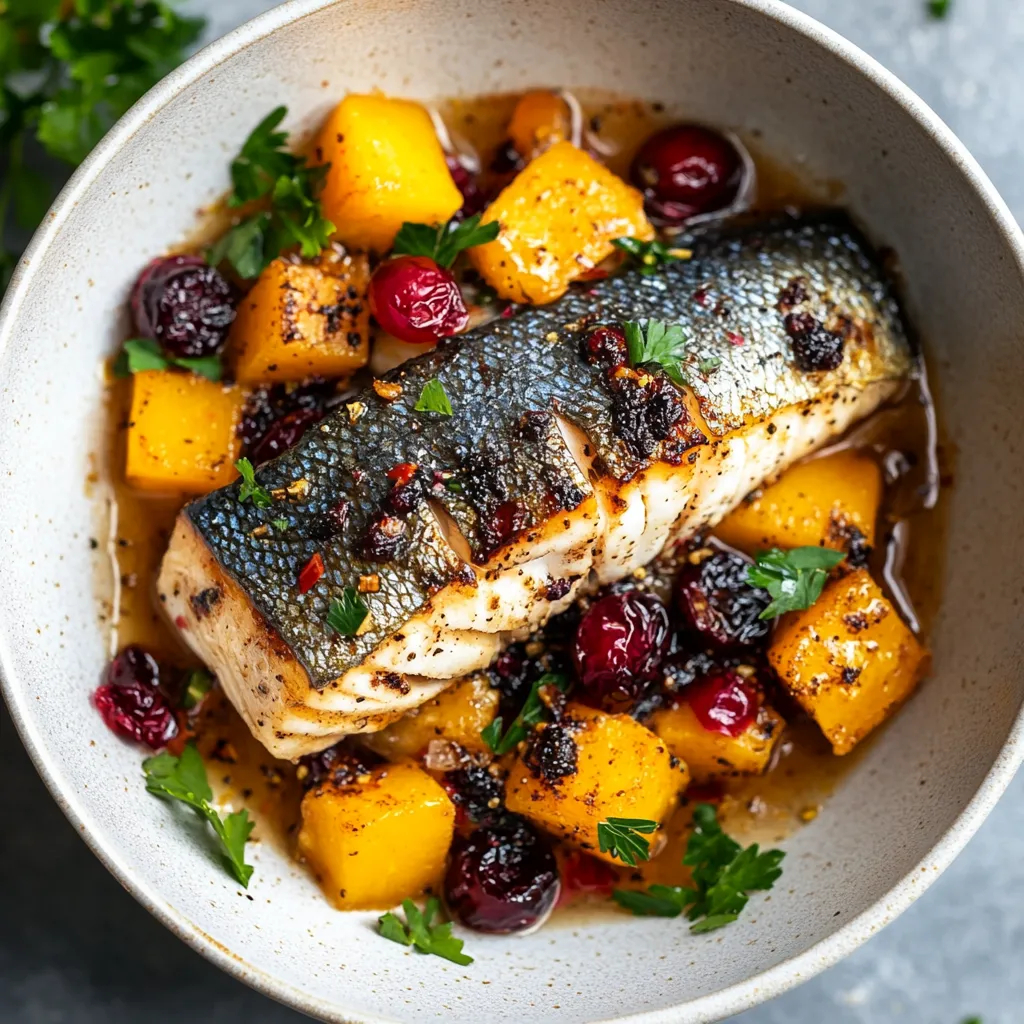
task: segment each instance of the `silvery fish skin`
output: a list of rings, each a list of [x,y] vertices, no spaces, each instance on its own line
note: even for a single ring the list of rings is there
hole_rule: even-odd
[[[188,643],[210,666],[259,739],[277,756],[293,757],[324,748],[345,734],[380,729],[460,676],[487,666],[502,647],[568,606],[582,590],[623,576],[648,562],[667,544],[717,521],[752,489],[844,431],[892,395],[912,370],[911,352],[895,301],[869,247],[841,215],[763,224],[695,240],[692,257],[646,277],[634,269],[575,290],[550,307],[530,308],[451,340],[386,375],[402,392],[390,402],[371,388],[307,433],[296,447],[257,471],[257,482],[275,497],[269,510],[239,500],[237,483],[190,504],[181,514],[159,578],[160,597]],[[584,353],[596,328],[650,320],[681,324],[689,340],[682,368],[687,384],[678,388],[654,367],[616,373]],[[801,370],[786,317],[809,315],[834,337],[844,337],[842,363],[833,370]],[[357,636],[340,636],[326,625],[328,607],[349,588],[358,588],[370,614]],[[451,417],[414,408],[427,381],[440,380],[453,408]],[[317,552],[326,566],[322,579],[304,595],[297,587],[299,572]],[[401,486],[386,474],[405,463],[418,467],[413,483]]]

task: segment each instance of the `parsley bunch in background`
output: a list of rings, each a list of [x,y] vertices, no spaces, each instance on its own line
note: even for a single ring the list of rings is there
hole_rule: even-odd
[[[146,91],[181,62],[204,28],[204,20],[182,17],[164,0],[0,0],[0,225],[0,240],[13,225],[27,231],[35,229],[52,200],[54,191],[44,174],[26,165],[26,155],[34,146],[72,167],[80,163],[112,125]],[[0,294],[6,286],[19,254],[0,243]]]

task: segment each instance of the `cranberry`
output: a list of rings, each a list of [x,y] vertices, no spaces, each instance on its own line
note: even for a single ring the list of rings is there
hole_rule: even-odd
[[[468,312],[458,286],[452,274],[426,256],[398,256],[382,263],[372,277],[369,289],[370,310],[382,328],[400,340],[413,344],[432,344],[442,337],[450,336],[464,329],[468,322]]]
[[[334,383],[318,378],[314,378],[300,385],[279,384],[257,388],[249,396],[244,407],[238,432],[243,448],[243,453],[253,461],[255,453],[276,422],[297,411],[310,416],[304,427],[317,420],[311,415],[316,412],[316,418],[322,418],[331,407],[342,400]],[[271,457],[288,447],[286,436],[271,446]],[[295,430],[294,426],[285,429]],[[301,434],[295,437],[296,443]]]
[[[626,339],[622,331],[616,328],[599,327],[587,334],[582,343],[582,353],[586,361],[592,365],[601,365],[607,368],[613,368],[628,362],[628,349]]]
[[[235,315],[233,290],[217,270],[196,256],[175,256],[153,260],[143,271],[132,292],[131,305],[136,327],[142,336],[156,339],[165,350],[178,358],[194,358],[214,355],[222,348]]]
[[[159,688],[159,667],[154,658],[138,646],[129,646],[120,652],[108,668],[106,680],[94,693],[94,702],[105,723],[112,731],[143,743],[154,749],[160,749],[178,733],[178,726],[174,711]]]
[[[845,340],[843,335],[829,330],[811,314],[804,312],[788,313],[784,319],[784,327],[791,340],[795,362],[800,369],[806,372],[826,371],[838,368],[843,361]]]
[[[363,544],[363,556],[367,561],[382,562],[393,560],[405,546],[405,536],[407,532],[407,525],[404,520],[393,516],[381,515],[372,521],[367,530]]]
[[[446,163],[453,180],[463,198],[463,205],[455,216],[459,219],[471,216],[483,210],[487,204],[487,200],[480,188],[476,177],[457,156],[450,154],[446,156]]]
[[[555,859],[546,840],[522,819],[508,817],[500,823],[484,826],[466,835],[459,835],[453,840],[444,885],[446,902],[451,913],[467,926],[483,932],[504,933],[519,931],[541,924],[556,902],[561,887]]]
[[[752,687],[737,672],[725,670],[705,677],[686,689],[686,699],[704,729],[736,738],[754,721],[758,711],[757,697]]]
[[[593,699],[610,709],[630,705],[640,698],[647,685],[655,679],[669,645],[669,621],[665,607],[655,596],[634,590],[605,596],[594,602],[581,619],[576,635],[573,653],[578,679]]]
[[[720,134],[700,125],[682,124],[663,129],[651,136],[642,144],[633,161],[630,174],[634,182],[645,194],[649,214],[663,224],[680,224],[695,216],[728,206],[736,197],[742,180],[743,163],[735,147]]]
[[[354,783],[360,775],[365,775],[382,762],[382,758],[367,749],[352,746],[350,741],[342,740],[334,745],[315,754],[305,755],[299,758],[297,776],[303,787],[309,789],[328,781],[339,786]]]
[[[442,784],[455,806],[459,825],[466,822],[483,823],[501,818],[504,813],[504,781],[500,776],[492,774],[486,767],[472,765],[445,773]]]
[[[748,561],[736,553],[719,551],[695,565],[686,565],[677,578],[675,597],[677,605],[689,629],[698,634],[703,641],[717,647],[729,647],[756,644],[768,635],[771,623],[758,617],[770,602],[769,595],[763,590],[751,587],[747,580]]]
[[[594,894],[608,897],[618,881],[618,872],[609,864],[581,851],[571,851],[562,861],[561,870],[562,892],[559,900],[560,904],[571,902],[572,898],[577,895]]]
[[[317,409],[307,408],[292,412],[273,422],[250,452],[250,459],[254,465],[258,466],[283,453],[295,445],[302,438],[308,427],[323,418],[323,412]]]

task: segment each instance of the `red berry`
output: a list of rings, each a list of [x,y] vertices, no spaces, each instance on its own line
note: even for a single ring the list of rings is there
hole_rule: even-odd
[[[620,329],[612,327],[598,327],[585,336],[582,345],[582,355],[590,365],[601,365],[610,369],[628,362],[628,348],[625,336]]]
[[[570,903],[575,895],[595,894],[608,897],[618,881],[618,874],[612,866],[588,854],[578,851],[572,851],[562,860],[561,871],[562,888],[559,904]]]
[[[505,814],[504,805],[504,781],[500,776],[494,775],[486,768],[472,764],[466,767],[444,773],[442,784],[456,808],[456,820],[460,826],[470,823],[485,823],[502,818]]]
[[[457,835],[452,844],[444,885],[446,903],[451,913],[467,926],[483,932],[506,933],[524,930],[541,924],[555,904],[560,890],[560,883],[555,858],[546,840],[522,819],[508,817],[500,823],[482,826],[466,835]]]
[[[468,312],[458,286],[452,274],[426,256],[397,256],[382,263],[372,277],[369,289],[370,310],[382,328],[400,340],[413,344],[432,344],[442,337],[450,336],[464,329],[468,321]]]
[[[706,676],[685,689],[685,698],[701,725],[707,730],[733,737],[740,735],[754,720],[758,711],[758,700],[754,690],[737,672],[726,670]]]
[[[647,138],[636,154],[631,169],[631,178],[645,194],[649,213],[663,223],[679,224],[697,215],[726,207],[735,199],[742,181],[743,163],[737,150],[725,137],[703,126],[681,124],[664,129]]]
[[[457,156],[449,153],[446,157],[446,163],[452,178],[463,198],[463,205],[456,214],[456,218],[460,219],[471,216],[483,210],[487,204],[487,200],[480,189],[476,177]]]
[[[178,733],[178,724],[174,713],[159,687],[159,668],[155,660],[139,646],[129,646],[120,652],[108,668],[106,680],[94,693],[94,703],[107,726],[116,733],[146,744],[153,749],[160,749]]]
[[[596,703],[615,709],[636,703],[649,683],[655,680],[669,645],[669,619],[665,608],[655,596],[637,591],[606,595],[593,603],[579,623],[574,644],[573,655],[579,681]]]
[[[732,647],[756,644],[768,635],[770,623],[758,617],[770,602],[769,595],[763,590],[752,587],[747,581],[748,561],[736,553],[719,551],[695,565],[686,565],[677,578],[675,595],[677,605],[689,629],[697,634],[703,642],[718,647]]]
[[[295,445],[302,437],[309,426],[323,418],[324,410],[313,408],[301,408],[284,416],[272,423],[253,448],[250,455],[253,465],[258,466],[283,453]]]
[[[233,290],[217,270],[197,256],[174,256],[154,260],[143,270],[132,292],[131,305],[137,331],[141,336],[156,339],[168,353],[180,358],[194,358],[214,355],[222,348],[235,315]]]

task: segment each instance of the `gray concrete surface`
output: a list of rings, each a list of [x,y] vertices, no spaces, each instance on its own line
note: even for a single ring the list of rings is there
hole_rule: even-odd
[[[0,1021],[16,1024],[175,1024],[186,1021],[232,1024],[283,1024],[303,1019],[218,972],[150,918],[95,861],[47,795],[16,738],[5,711],[0,711],[0,879]],[[1020,1024],[1024,1017],[1024,781],[1021,776],[955,865],[902,918],[841,964],[789,994],[734,1019],[739,1024],[957,1024],[974,1014],[986,1024]],[[954,0],[951,18],[938,24],[927,19],[923,0],[796,0],[797,5],[859,44],[920,93],[967,143],[1020,219],[1024,216],[1024,5],[1018,0]],[[211,17],[211,33],[220,33],[273,4],[267,0],[220,0],[215,4],[191,1],[188,6]]]

